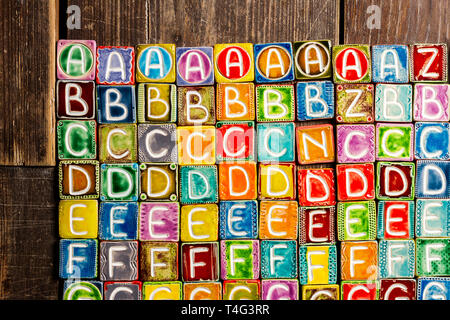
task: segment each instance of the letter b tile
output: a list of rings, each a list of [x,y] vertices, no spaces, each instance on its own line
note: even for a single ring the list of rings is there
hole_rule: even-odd
[[[98,122],[102,124],[111,123],[136,123],[136,110],[135,87],[134,85],[123,85],[119,86],[101,85],[96,86],[97,94]]]
[[[294,86],[287,84],[279,84],[277,85],[260,85],[256,86],[256,112],[258,122],[278,122],[295,121],[295,101]]]

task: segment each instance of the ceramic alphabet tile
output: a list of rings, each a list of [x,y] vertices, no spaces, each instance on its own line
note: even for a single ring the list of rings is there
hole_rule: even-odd
[[[335,284],[337,279],[337,259],[336,246],[333,244],[323,244],[321,245],[304,245],[300,246],[299,251],[300,279],[300,284],[304,285],[319,284]]]
[[[422,81],[435,82],[447,82],[448,69],[447,54],[448,50],[445,42],[440,44],[415,44],[410,46],[411,56],[410,81],[415,82]]]
[[[213,47],[176,47],[177,83],[178,86],[214,85],[214,78]]]
[[[335,83],[367,83],[371,81],[371,64],[370,47],[367,45],[334,45],[332,51],[334,72],[334,76],[333,78]]]
[[[177,90],[176,85],[172,84],[148,83],[141,83],[137,85],[137,117],[139,123],[150,123],[171,122],[175,122],[177,117]]]
[[[98,84],[107,84],[111,85],[126,84],[134,84],[135,78],[134,68],[135,66],[134,47],[118,46],[113,47],[111,46],[97,46],[97,65],[96,80]]]
[[[278,43],[254,44],[255,66],[255,81],[258,83],[281,82],[294,80],[293,62],[292,53],[292,44],[289,42],[282,42]]]
[[[419,277],[417,281],[417,300],[450,300],[450,279],[447,277]]]
[[[372,66],[373,72],[372,81],[376,83],[407,83],[409,79],[409,54],[407,45],[374,45],[372,48]]]
[[[331,62],[331,40],[317,40],[315,41],[301,41],[293,43],[295,74],[297,80],[324,79],[331,78],[332,63]]]
[[[449,102],[450,98],[450,85],[444,84],[438,84],[416,83],[414,86],[414,96],[413,115],[415,121],[449,121],[449,110],[450,106]]]
[[[142,44],[136,46],[136,82],[153,82],[174,83],[176,78],[175,69],[175,44]]]
[[[57,85],[57,101],[56,99],[57,107],[57,116],[61,119],[95,119],[95,83],[92,81],[82,81],[62,80],[58,80]]]
[[[299,285],[298,280],[294,280],[286,279],[275,280],[263,279],[261,282],[261,300],[299,300]]]
[[[306,82],[299,82],[296,84],[297,106],[297,120],[300,121],[323,119],[330,119],[334,117],[335,111],[335,107],[334,103],[335,99],[334,94],[334,84],[330,81],[310,81]]]
[[[99,281],[91,280],[80,280],[71,279],[64,281],[63,289],[63,293],[62,300],[103,300],[104,293],[103,286],[103,282]]]
[[[59,40],[57,44],[57,75],[58,79],[85,80],[94,80],[96,72],[96,60],[95,56],[96,52],[96,42],[93,40]]]
[[[341,123],[372,123],[374,120],[374,86],[371,84],[340,84],[336,86],[336,120]]]
[[[412,102],[413,96],[412,91],[412,85],[408,84],[382,84],[380,83],[376,85],[375,92],[375,121],[392,122],[412,122]]]
[[[249,43],[234,43],[232,44],[216,44],[214,47],[214,60],[215,78],[218,83],[232,82],[249,82],[254,80],[254,67],[253,44]]]

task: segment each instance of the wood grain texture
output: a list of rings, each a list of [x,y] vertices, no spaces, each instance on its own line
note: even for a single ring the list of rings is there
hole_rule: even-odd
[[[58,299],[58,262],[57,239],[58,235],[57,226],[58,222],[57,215],[57,168],[0,167],[0,299]]]
[[[432,43],[441,42],[445,42],[450,46],[450,25],[447,20],[450,15],[450,1],[446,0],[345,0],[344,10],[345,14],[344,19],[344,43],[390,44],[408,44],[418,42]],[[369,29],[367,26],[367,20],[370,14],[366,12],[369,5],[378,5],[381,9],[381,29]]]
[[[178,46],[188,46],[213,45],[217,43],[244,42],[257,43],[291,41],[296,41],[308,39],[329,39],[338,44],[339,35],[338,30],[339,0],[216,0],[212,1],[198,0],[148,0],[149,38],[149,43],[174,43]]]
[[[55,164],[54,121],[55,43],[57,34],[56,21],[56,0],[37,0],[35,1],[9,1],[0,7],[0,40],[3,45],[2,54],[0,54],[0,112],[0,165],[20,165],[47,166]]]
[[[81,29],[64,30],[67,39],[75,39],[79,40],[83,39],[96,40],[98,45],[109,45],[134,46],[140,43],[147,43],[148,23],[147,17],[148,9],[146,0],[132,0],[128,1],[118,0],[97,0],[93,1],[79,0],[70,0],[67,5],[76,5],[80,7],[81,11]],[[67,16],[60,18],[67,19]]]

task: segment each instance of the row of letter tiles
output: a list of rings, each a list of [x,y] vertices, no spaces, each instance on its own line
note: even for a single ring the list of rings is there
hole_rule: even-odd
[[[337,245],[325,243],[312,245],[298,245],[295,240],[223,240],[219,242],[185,242],[181,243],[168,241],[98,241],[94,239],[60,239],[60,277],[64,279],[94,279],[98,277],[103,281],[174,281],[180,278],[185,282],[254,279],[292,279],[299,278],[302,285],[311,284],[336,284],[340,268],[340,281],[359,281],[389,278],[409,278],[429,276],[450,276],[450,238],[419,238],[415,240],[347,241],[340,242],[340,267],[337,254]]]
[[[365,124],[342,124],[335,127],[330,124],[298,126],[294,123],[255,123],[251,121],[243,122],[220,122],[215,126],[177,126],[173,124],[118,124],[98,125],[92,120],[59,120],[57,126],[58,160],[94,160],[98,158],[101,162],[114,163],[126,163],[138,161],[144,163],[173,163],[181,165],[213,165],[217,163],[238,162],[296,162],[302,165],[320,163],[359,163],[381,161],[393,161],[432,160],[437,162],[450,159],[450,122],[417,122],[413,124],[387,123]]]
[[[177,202],[100,202],[100,209],[96,200],[61,200],[59,206],[59,233],[61,238],[115,240],[168,241],[196,242],[201,241],[260,239],[266,240],[273,239],[298,240],[300,244],[336,243],[335,221],[337,221],[337,240],[342,241],[360,241],[381,239],[392,240],[402,240],[418,238],[450,237],[450,225],[449,220],[450,200],[421,200],[416,201],[416,213],[414,213],[414,201],[379,201],[377,214],[374,200],[362,201],[338,202],[336,215],[334,206],[320,207],[302,207],[297,210],[297,201],[260,201],[259,213],[256,200],[242,201],[223,201],[218,204],[201,204],[180,206]]]
[[[178,87],[173,84],[161,84],[143,83],[136,85],[97,85],[92,81],[61,80],[57,81],[57,116],[61,119],[74,119],[91,120],[97,118],[98,123],[102,124],[175,122],[179,125],[214,125],[217,121],[254,121],[256,116],[257,122],[280,122],[334,119],[339,123],[371,123],[375,121],[396,122],[425,121],[449,121],[450,98],[450,85],[425,83],[407,84],[334,84],[330,81],[311,81],[286,84],[275,84],[255,85],[251,83],[220,83],[215,86],[202,86]]]
[[[298,280],[292,279],[235,280],[226,280],[222,282],[187,282],[173,281],[151,282],[130,281],[114,282],[87,281],[75,282],[68,280],[64,282],[64,299],[121,300],[236,300],[300,300],[360,300],[450,300],[450,277],[420,277],[416,279],[387,279],[368,281],[344,281],[340,284],[314,285],[304,285],[300,286]]]
[[[173,44],[142,44],[135,47],[117,46],[97,46],[94,40],[59,40],[57,46],[57,79],[84,80],[95,80],[100,84],[133,84],[137,82],[156,82],[175,83],[179,86],[208,85],[218,82],[245,82],[254,81],[262,83],[315,79],[332,79],[337,83],[379,82],[390,83],[402,83],[422,81],[447,82],[448,65],[446,44],[380,45],[337,45],[332,47],[330,40],[255,44],[248,43],[218,44],[213,47],[177,47]]]
[[[145,163],[107,164],[93,160],[61,161],[59,165],[59,193],[61,199],[98,199],[105,201],[179,201],[183,204],[195,204],[214,203],[225,200],[298,200],[300,206],[334,206],[337,201],[376,200],[414,200],[414,198],[433,199],[450,199],[450,161],[387,162],[376,162],[376,169],[373,163],[357,164],[339,164],[337,168],[305,169],[299,166],[297,171],[295,163],[258,164],[258,179],[257,175],[257,164],[253,162],[228,162],[217,165],[207,165],[179,166],[175,164],[153,164]]]

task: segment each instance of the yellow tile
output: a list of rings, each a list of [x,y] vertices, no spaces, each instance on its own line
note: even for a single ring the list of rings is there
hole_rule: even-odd
[[[295,199],[295,164],[260,164],[259,172],[260,190],[259,199]]]
[[[216,160],[215,151],[215,126],[181,126],[177,128],[177,136],[178,154],[179,164],[182,165],[211,164],[215,164]]]
[[[171,282],[144,282],[142,290],[143,292],[143,300],[182,300],[182,283],[178,281],[173,281]]]

